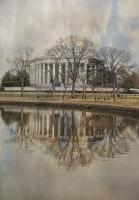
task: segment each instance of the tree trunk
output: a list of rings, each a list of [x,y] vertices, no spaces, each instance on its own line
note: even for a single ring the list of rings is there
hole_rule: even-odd
[[[66,87],[65,93],[65,97],[67,100],[68,96],[68,92]]]
[[[116,100],[116,92],[115,79],[113,82],[113,98],[115,102]]]
[[[21,118],[20,119],[21,121],[21,125],[20,129],[21,127],[21,132],[20,133],[22,138],[23,134],[23,130],[24,124],[23,125],[24,121],[24,115],[23,106],[21,109]]]
[[[24,81],[23,72],[21,72],[21,97],[23,97],[24,89]]]
[[[73,82],[72,87],[72,91],[71,96],[72,100],[75,96],[75,82]]]
[[[95,87],[96,86],[91,87],[92,97],[94,95],[94,91]]]
[[[86,85],[84,85],[83,88],[83,99],[86,99]]]
[[[54,99],[55,95],[55,83],[52,83],[52,96]]]

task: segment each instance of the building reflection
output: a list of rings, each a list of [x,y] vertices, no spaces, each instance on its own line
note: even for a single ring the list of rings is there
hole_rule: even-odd
[[[18,109],[8,108],[1,108],[1,116],[8,128],[10,133],[7,142],[16,144],[18,149],[20,149],[26,153],[32,153],[36,151],[43,151],[44,154],[47,154],[54,158],[60,166],[64,166],[68,168],[72,168],[88,166],[96,160],[101,158],[105,159],[112,158],[119,155],[128,153],[130,150],[131,144],[137,140],[138,134],[138,129],[139,125],[138,120],[123,117],[118,115],[114,115],[109,113],[89,112],[85,111],[63,110],[53,108],[49,109],[43,109],[39,108],[35,109],[23,108]]]

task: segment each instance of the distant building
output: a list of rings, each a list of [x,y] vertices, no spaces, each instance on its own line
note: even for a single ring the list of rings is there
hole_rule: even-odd
[[[57,89],[62,90],[63,90],[68,72],[68,64],[66,60],[64,58],[62,61],[60,65],[56,65],[54,61],[55,60],[53,60],[49,58],[41,58],[34,61],[28,69],[27,67],[27,72],[29,73],[31,86],[39,88],[45,88],[49,90],[53,89],[52,88],[52,84],[54,76],[55,78],[55,85]],[[108,74],[104,66],[103,62],[95,58],[91,59],[87,62],[82,62],[81,67],[81,68],[79,71],[79,77],[76,86],[76,90],[83,88],[81,87],[81,83],[80,78],[82,72],[86,73],[86,80],[88,84],[91,84],[91,80],[92,81],[96,78],[99,80],[97,84],[98,86],[107,85],[105,82],[106,82],[106,73],[108,77]],[[70,85],[68,89],[70,90]]]

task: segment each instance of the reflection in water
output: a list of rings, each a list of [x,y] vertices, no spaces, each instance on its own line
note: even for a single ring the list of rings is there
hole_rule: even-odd
[[[52,108],[35,108],[13,107],[0,107],[0,200],[89,200],[134,200],[138,199],[139,193],[138,187],[139,183],[139,175],[138,171],[139,161],[139,142],[138,138],[139,126],[139,122],[138,118],[132,117],[125,117],[108,113],[68,110]]]
[[[58,165],[67,167],[68,169],[73,168],[88,166],[96,160],[96,159],[103,158],[103,159],[112,158],[119,155],[129,153],[131,145],[135,141],[138,136],[138,126],[139,124],[137,120],[126,118],[116,115],[104,113],[81,111],[65,110],[61,110],[53,108],[49,109],[43,109],[39,108],[35,109],[23,108],[17,109],[5,108],[1,108],[1,116],[5,124],[5,125],[9,127],[10,135],[5,142],[17,144],[17,149],[22,151],[26,154],[33,154],[35,145],[39,151],[43,151],[44,154],[50,155],[57,161]]]

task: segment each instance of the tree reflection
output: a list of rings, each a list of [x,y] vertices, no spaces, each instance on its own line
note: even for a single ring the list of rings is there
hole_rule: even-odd
[[[72,168],[89,166],[92,163],[99,157],[106,158],[112,158],[119,155],[128,153],[130,151],[131,145],[135,141],[138,136],[138,132],[139,126],[138,120],[134,119],[127,118],[116,115],[106,113],[90,112],[84,111],[64,110],[60,110],[52,108],[45,110],[43,109],[29,110],[21,108],[19,113],[10,111],[11,114],[9,116],[9,111],[2,109],[1,114],[3,120],[7,126],[16,122],[16,126],[12,129],[15,131],[10,131],[10,137],[7,141],[11,143],[17,144],[19,149],[21,149],[26,153],[31,153],[35,152],[36,145],[39,146],[40,150],[44,152],[44,154],[49,154],[57,161],[58,165],[67,167],[68,169]]]
[[[13,143],[18,145],[18,149],[20,149],[24,150],[25,153],[30,153],[31,151],[31,149],[30,148],[33,143],[32,138],[30,138],[28,133],[29,123],[28,125],[29,117],[29,113],[24,113],[24,108],[21,108],[21,109],[17,111],[16,109],[15,111],[9,110],[11,111],[7,110],[5,111],[3,108],[1,111],[1,116],[6,125],[9,127],[10,133],[10,138],[7,139],[6,142]],[[15,124],[15,126],[13,127],[10,126],[13,124]]]

